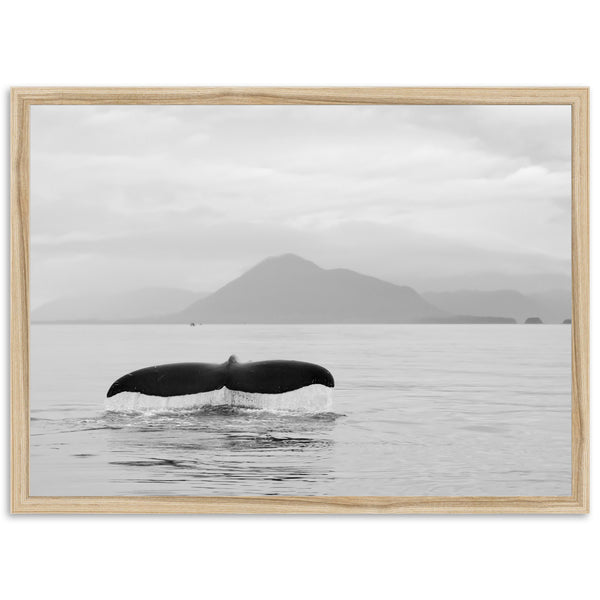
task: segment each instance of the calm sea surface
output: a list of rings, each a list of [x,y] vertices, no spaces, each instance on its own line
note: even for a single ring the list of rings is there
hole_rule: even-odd
[[[230,325],[178,326],[170,325],[32,325],[31,356],[31,495],[570,495],[571,414],[570,325]],[[291,413],[216,407],[185,411],[105,412],[105,393],[112,382],[125,373],[154,364],[190,361],[222,362],[235,353],[241,361],[283,358],[316,362],[330,369],[336,380],[333,413]]]

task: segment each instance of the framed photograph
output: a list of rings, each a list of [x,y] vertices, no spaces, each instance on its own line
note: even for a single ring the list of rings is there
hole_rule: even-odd
[[[588,89],[571,88],[15,88],[11,100],[11,376],[12,512],[21,513],[582,513],[589,511],[589,390]]]

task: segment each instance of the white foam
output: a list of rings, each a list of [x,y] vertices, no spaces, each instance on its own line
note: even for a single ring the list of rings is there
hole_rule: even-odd
[[[333,389],[319,384],[315,384],[280,394],[271,394],[251,393],[233,390],[224,387],[218,390],[202,393],[166,397],[147,395],[135,392],[123,392],[105,399],[105,409],[111,411],[137,411],[191,409],[207,406],[233,406],[243,408],[253,408],[272,411],[316,412],[331,412],[333,403]]]
[[[225,388],[221,388],[210,392],[167,397],[148,395],[136,392],[122,392],[111,397],[105,399],[105,409],[111,411],[138,411],[188,409],[199,408],[203,406],[211,405],[215,406],[225,404]]]
[[[280,394],[271,394],[251,393],[239,391],[232,391],[225,388],[230,398],[229,404],[240,407],[279,411],[318,412],[331,412],[333,403],[333,388],[318,384],[315,384]]]

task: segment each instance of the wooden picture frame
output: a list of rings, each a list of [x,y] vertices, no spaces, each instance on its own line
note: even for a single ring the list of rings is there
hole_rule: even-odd
[[[589,511],[589,151],[589,90],[585,88],[198,88],[41,88],[14,88],[11,92],[11,509],[13,513],[482,513],[585,513]],[[570,496],[394,497],[381,496],[237,497],[144,496],[78,497],[31,496],[29,489],[29,276],[30,108],[35,105],[86,105],[249,104],[266,105],[289,104],[377,104],[468,105],[557,104],[570,106],[572,118],[572,485]]]

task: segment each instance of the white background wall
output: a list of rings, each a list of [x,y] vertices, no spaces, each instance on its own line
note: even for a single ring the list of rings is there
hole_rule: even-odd
[[[11,0],[2,6],[0,69],[2,76],[2,157],[5,197],[2,260],[8,290],[9,85],[397,85],[408,86],[587,85],[592,87],[592,139],[596,128],[600,80],[598,61],[598,18],[592,1],[506,0],[501,3],[462,0],[431,2],[273,1],[152,2],[106,0],[100,3],[60,0],[45,2]],[[597,486],[592,485],[592,514],[588,516],[449,516],[227,517],[154,516],[8,516],[8,346],[4,345],[5,404],[2,445],[5,489],[1,519],[0,593],[6,598],[180,598],[277,597],[296,598],[349,597],[400,597],[412,600],[446,598],[591,598],[600,595],[600,578],[597,574],[600,543],[600,509]],[[2,296],[5,317],[0,324],[8,341],[8,291]],[[592,484],[598,479],[597,446],[592,445]],[[592,357],[600,333],[596,320],[592,325]],[[592,440],[600,434],[596,410],[592,412]],[[592,231],[598,231],[597,215],[592,198]],[[595,298],[592,276],[592,306]]]

